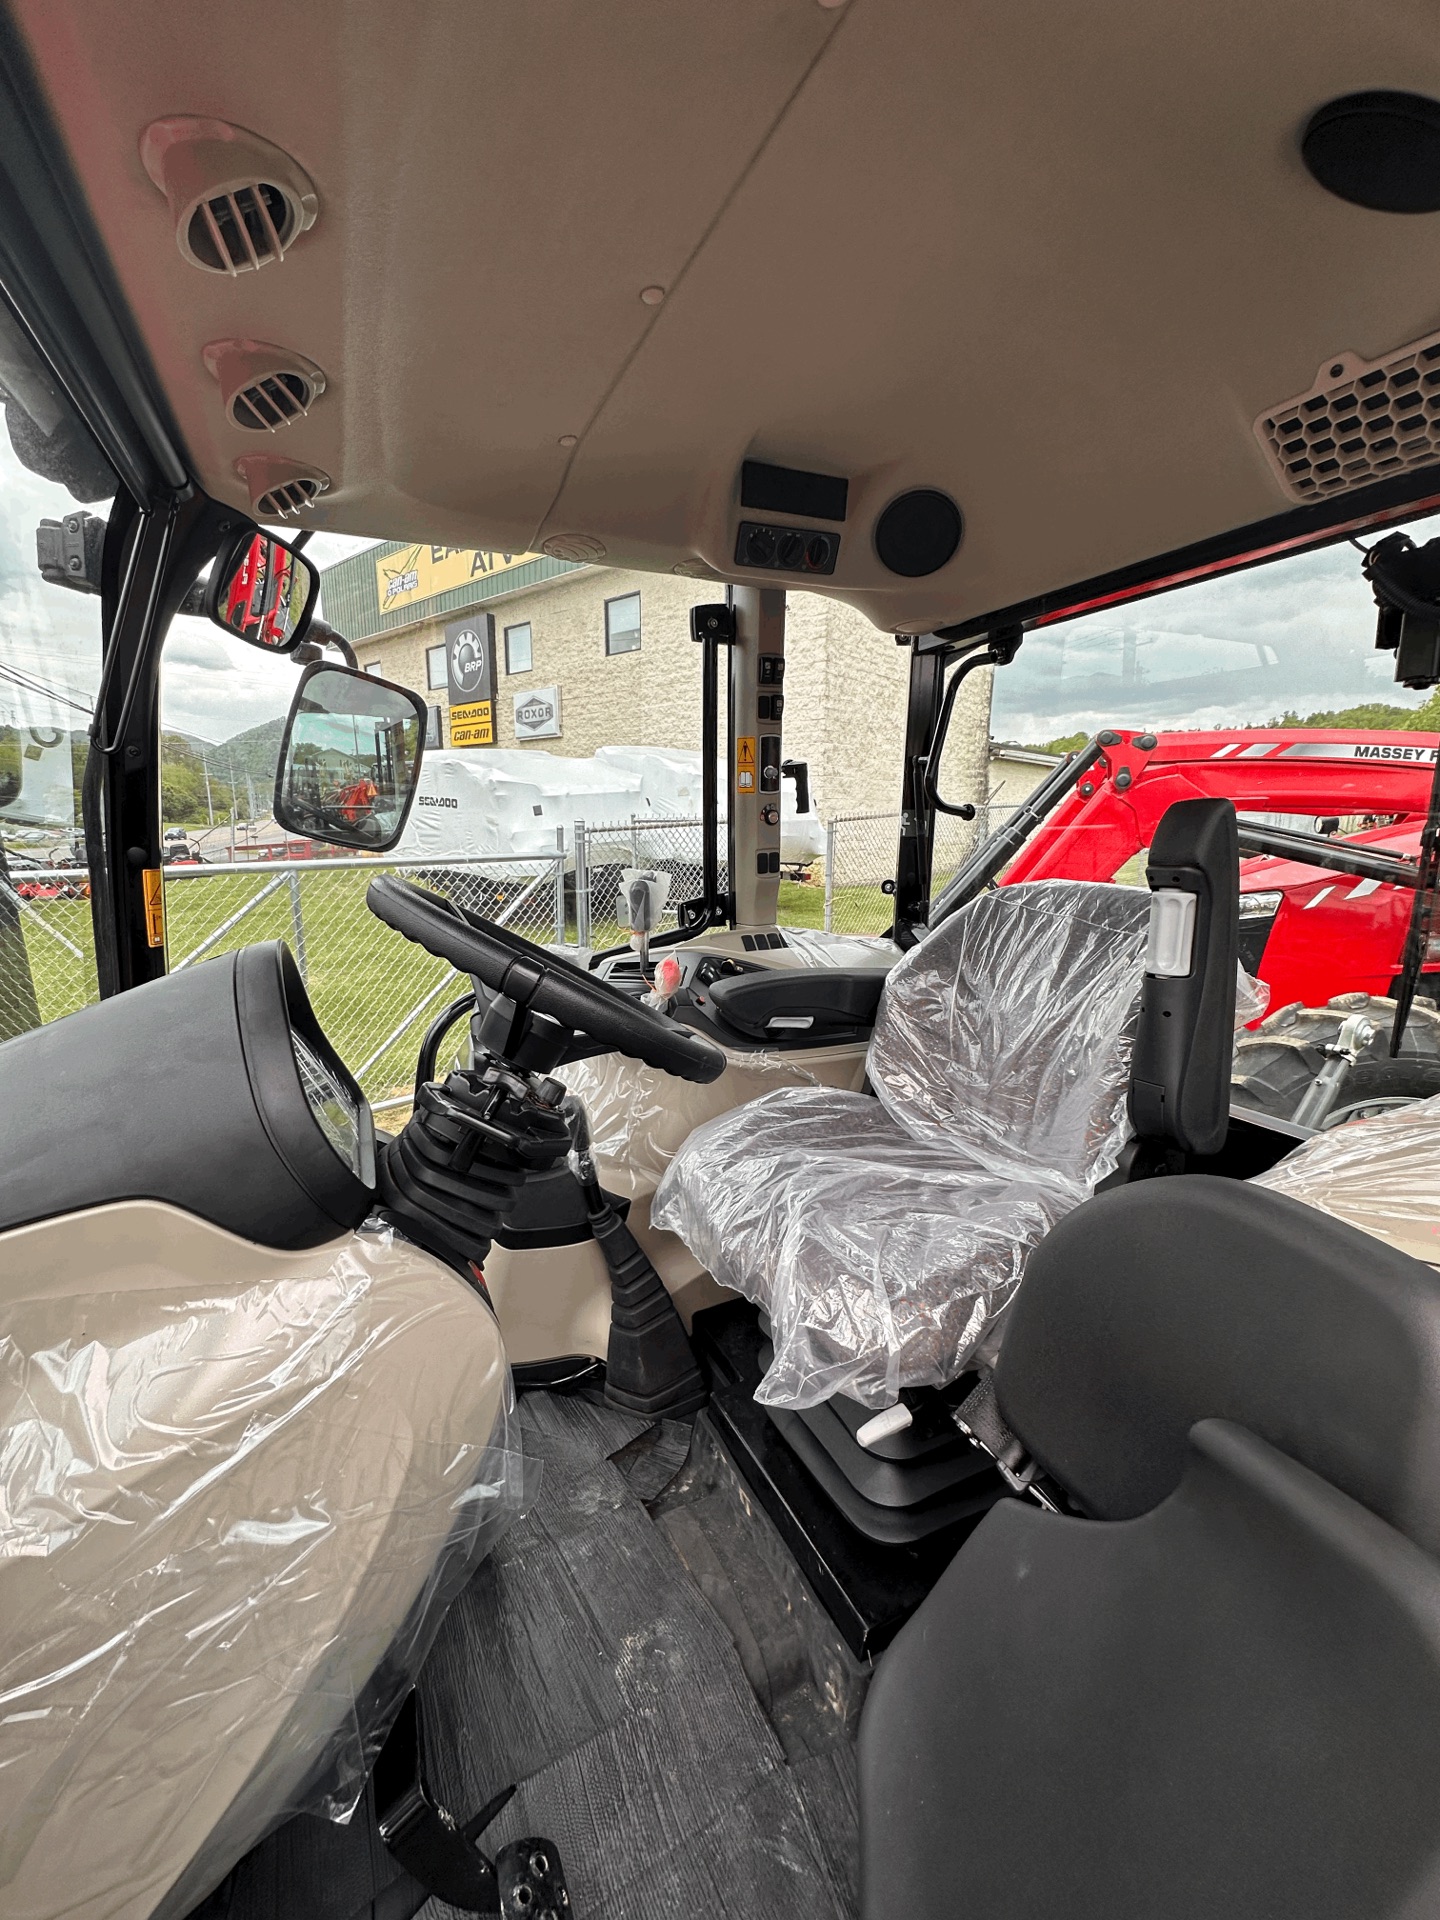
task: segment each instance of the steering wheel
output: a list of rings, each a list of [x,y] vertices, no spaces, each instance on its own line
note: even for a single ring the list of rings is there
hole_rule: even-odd
[[[525,1009],[542,1015],[613,1050],[678,1077],[702,1084],[715,1081],[726,1068],[724,1053],[700,1036],[645,1006],[604,981],[489,920],[469,913],[443,896],[396,877],[379,876],[367,888],[367,904],[382,922],[439,958]]]

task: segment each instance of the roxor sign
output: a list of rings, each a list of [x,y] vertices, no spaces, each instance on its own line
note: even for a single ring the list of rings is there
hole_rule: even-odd
[[[560,690],[558,686],[549,686],[514,695],[514,727],[517,740],[561,737],[561,713]]]

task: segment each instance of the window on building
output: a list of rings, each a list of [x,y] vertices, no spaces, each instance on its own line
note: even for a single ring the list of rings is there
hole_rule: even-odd
[[[427,690],[441,690],[448,687],[447,675],[446,646],[441,643],[426,649]]]
[[[641,597],[638,592],[605,601],[605,636],[606,654],[613,655],[638,650],[641,644]]]
[[[506,627],[504,633],[505,669],[508,674],[517,674],[531,671],[533,666],[532,632],[530,623],[526,622]]]
[[[383,677],[382,663],[379,661],[373,661],[365,664],[364,669],[365,673]]]
[[[442,708],[438,705],[429,705],[427,709],[427,720],[424,746],[428,749],[442,749],[444,745],[442,717]]]

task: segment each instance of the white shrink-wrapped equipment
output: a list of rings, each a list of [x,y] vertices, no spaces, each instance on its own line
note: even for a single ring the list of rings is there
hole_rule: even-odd
[[[567,862],[574,863],[574,824],[625,826],[624,847],[646,862],[699,858],[698,842],[679,844],[673,832],[645,833],[645,823],[702,818],[702,761],[699,752],[631,747],[602,747],[590,758],[568,758],[535,749],[435,750],[424,755],[414,806],[395,856],[402,858],[469,860],[515,856],[552,857],[557,849],[557,831],[563,833]],[[825,853],[825,833],[816,811],[797,816],[793,782],[783,781],[781,795],[782,859],[786,866],[805,866]],[[722,860],[728,784],[722,774],[718,784]]]

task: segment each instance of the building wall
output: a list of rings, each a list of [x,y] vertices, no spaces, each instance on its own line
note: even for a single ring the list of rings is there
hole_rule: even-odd
[[[584,758],[606,744],[698,749],[700,742],[700,652],[689,637],[689,610],[724,590],[676,576],[583,567],[483,602],[495,619],[497,668],[496,745]],[[794,592],[787,603],[786,756],[808,762],[821,817],[897,810],[899,802],[909,654],[852,609],[819,596]],[[426,649],[443,643],[445,625],[459,616],[453,607],[354,644],[361,663],[419,691],[445,714],[447,695],[426,688]],[[561,688],[561,738],[517,743],[513,720],[514,696],[552,685]],[[641,649],[609,657],[605,651],[605,600],[633,591],[641,595]],[[504,628],[524,621],[531,625],[533,666],[527,674],[506,673]],[[968,714],[980,690],[966,687],[964,728],[988,723],[988,683],[983,717]],[[362,554],[340,564],[350,570],[370,559]]]

